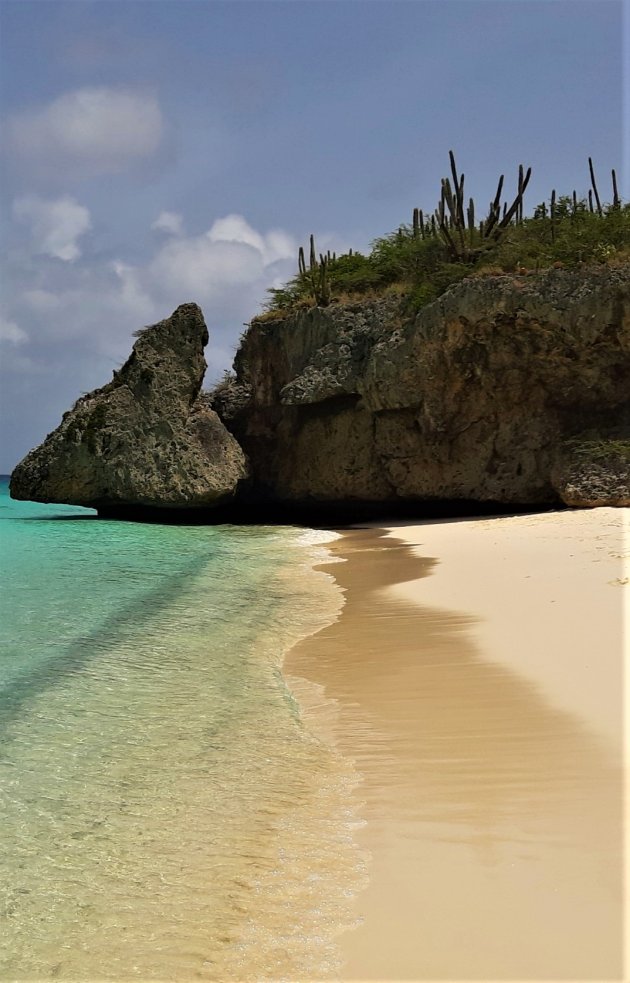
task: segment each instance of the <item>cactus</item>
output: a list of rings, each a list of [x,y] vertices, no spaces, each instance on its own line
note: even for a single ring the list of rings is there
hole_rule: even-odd
[[[555,240],[555,232],[556,202],[556,193],[554,188],[551,193],[550,206],[551,238],[553,243]]]
[[[454,259],[459,260],[466,260],[470,257],[465,238],[465,231],[466,227],[463,209],[463,198],[464,176],[460,178],[457,173],[453,152],[449,151],[455,194],[448,178],[443,178],[441,184],[441,196],[437,214],[438,224],[443,238]],[[446,216],[445,205],[448,209],[448,216]]]
[[[588,159],[590,175],[591,181],[596,203],[598,215],[601,217],[602,215],[602,209],[596,183],[594,169],[592,159],[590,156]]]
[[[458,255],[458,250],[449,230],[449,223],[446,215],[445,204],[448,204],[449,210],[453,207],[452,193],[448,179],[442,179],[442,187],[440,200],[434,216],[441,235],[450,251],[456,259]]]
[[[330,303],[331,291],[328,270],[335,257],[330,255],[330,250],[325,258],[321,253],[318,263],[316,251],[314,236],[310,235],[310,247],[309,268],[306,267],[304,249],[300,247],[298,253],[298,268],[300,277],[307,281],[314,299],[317,306],[326,306]]]
[[[452,150],[449,150],[449,156],[456,199],[457,217],[457,223],[461,229],[465,227],[463,204],[464,178],[463,173],[459,180],[458,177],[454,155]]]
[[[613,198],[613,208],[618,209],[621,203],[617,187],[616,172],[613,167],[611,174],[612,174]]]
[[[328,258],[320,254],[320,261],[317,282],[317,288],[315,294],[315,299],[318,306],[329,306],[331,295],[330,281],[328,277],[328,272],[329,262]]]
[[[519,190],[511,206],[505,210],[502,219],[494,233],[496,239],[509,224],[520,206],[522,202],[524,192],[529,182],[531,175],[531,167],[529,167],[524,177]]]
[[[467,217],[469,233],[469,240],[472,247],[474,241],[475,225],[475,210],[472,196],[469,200],[467,211]]]
[[[484,237],[487,238],[492,230],[500,214],[500,203],[501,195],[504,179],[504,175],[501,175],[499,179],[498,185],[494,200],[490,204],[488,216],[484,225]]]

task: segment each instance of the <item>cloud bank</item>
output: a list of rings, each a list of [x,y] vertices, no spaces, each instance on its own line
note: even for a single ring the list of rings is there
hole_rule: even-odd
[[[34,358],[44,357],[50,362],[64,360],[69,365],[80,362],[82,350],[115,365],[128,355],[133,330],[168,316],[177,305],[194,300],[202,306],[212,335],[207,355],[214,376],[229,365],[241,326],[258,310],[268,287],[285,281],[294,271],[297,248],[293,237],[280,228],[263,232],[252,227],[242,215],[232,214],[216,219],[204,233],[187,236],[179,213],[161,211],[150,228],[166,234],[143,263],[82,253],[81,239],[91,227],[90,211],[71,196],[45,199],[31,194],[13,202],[13,221],[27,228],[30,239],[28,252],[19,254],[5,301],[4,337],[14,342],[29,337]]]
[[[115,173],[126,169],[130,163],[150,157],[159,149],[164,133],[164,122],[159,104],[154,93],[135,90],[101,86],[82,88],[63,94],[46,105],[14,114],[8,119],[7,138],[9,150],[23,163],[41,172],[57,169],[75,176],[92,176]]]
[[[16,200],[13,205],[13,214],[17,221],[28,226],[31,234],[31,246],[35,254],[44,254],[66,261],[74,261],[82,255],[78,243],[79,238],[91,228],[90,211],[70,196],[66,196],[51,200],[45,200],[35,195],[29,195]]]

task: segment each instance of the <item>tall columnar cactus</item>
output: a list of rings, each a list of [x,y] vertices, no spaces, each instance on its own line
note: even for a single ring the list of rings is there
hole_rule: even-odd
[[[614,168],[613,168],[611,173],[612,177],[613,195],[613,208],[617,209],[620,208],[621,200],[618,193],[617,183],[616,176],[616,172]]]
[[[504,175],[500,175],[495,196],[489,207],[489,212],[484,225],[484,237],[487,238],[490,234],[500,216],[500,206],[501,196],[504,180]]]
[[[524,185],[525,181],[525,177],[522,164],[518,164],[518,190],[519,204],[516,213],[516,221],[517,225],[521,225],[523,221],[523,193],[525,189]]]
[[[454,156],[453,150],[449,150],[449,157],[455,195],[456,199],[457,217],[458,223],[461,228],[465,228],[464,210],[463,206],[464,196],[464,174],[459,179]]]
[[[464,213],[464,175],[459,176],[454,155],[451,149],[449,156],[452,180],[452,186],[448,177],[442,179],[440,201],[432,219],[432,229],[437,228],[453,259],[460,261],[468,261],[470,254],[470,245],[472,241],[472,232],[466,237],[466,217]]]
[[[331,287],[328,275],[328,271],[330,264],[328,258],[320,254],[319,274],[315,296],[317,306],[328,306],[331,298]]]
[[[468,234],[470,247],[472,248],[475,243],[476,230],[475,223],[475,209],[473,197],[470,197],[467,209]]]
[[[453,258],[458,258],[459,254],[458,246],[452,236],[449,227],[448,218],[446,214],[447,192],[447,185],[450,193],[450,186],[447,179],[442,179],[442,188],[440,200],[434,216],[441,235]],[[451,196],[451,205],[452,203],[452,194]]]
[[[507,227],[521,205],[523,200],[523,196],[531,177],[532,170],[530,166],[523,178],[516,196],[510,207],[506,209],[502,219],[495,233],[496,238]]]
[[[590,176],[592,185],[593,192],[595,197],[598,215],[601,217],[603,213],[601,204],[596,183],[593,163],[591,157],[588,158]]]
[[[298,254],[298,268],[300,277],[307,282],[317,306],[329,306],[331,295],[331,289],[328,271],[336,257],[334,253],[332,258],[329,251],[326,257],[321,254],[318,262],[316,253],[314,236],[310,235],[310,246],[309,267],[306,266],[304,250],[300,246]]]

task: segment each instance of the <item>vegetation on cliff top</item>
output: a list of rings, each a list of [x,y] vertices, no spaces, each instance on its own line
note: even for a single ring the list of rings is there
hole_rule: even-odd
[[[464,175],[458,173],[454,156],[450,151],[451,177],[442,179],[439,205],[429,216],[414,208],[412,222],[373,242],[368,256],[351,250],[346,255],[318,255],[311,235],[309,263],[300,248],[297,274],[283,287],[270,289],[265,311],[256,320],[280,319],[301,308],[325,306],[334,301],[352,302],[389,292],[400,293],[402,309],[410,315],[438,297],[451,285],[470,275],[537,272],[550,267],[575,267],[581,264],[626,262],[630,259],[630,205],[619,199],[615,171],[612,175],[612,200],[608,203],[601,200],[593,165],[589,157],[591,187],[586,198],[578,198],[576,193],[558,196],[552,191],[549,199],[536,206],[531,216],[524,216],[523,198],[532,171],[519,166],[517,190],[512,201],[502,203],[504,176],[500,177],[495,195],[484,218],[477,223],[474,199],[464,200]]]

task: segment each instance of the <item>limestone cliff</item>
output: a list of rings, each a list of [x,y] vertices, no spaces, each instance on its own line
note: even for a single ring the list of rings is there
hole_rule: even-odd
[[[247,473],[244,454],[200,392],[206,366],[203,352],[209,336],[200,308],[193,303],[180,306],[171,317],[141,331],[128,360],[107,385],[81,397],[43,444],[29,453],[13,472],[10,488],[13,498],[49,502],[62,502],[95,507],[102,511],[131,506],[189,509],[210,506],[229,499]]]
[[[213,404],[248,456],[254,481],[249,494],[257,499],[318,504],[348,502],[398,503],[456,499],[521,504],[630,504],[628,453],[630,430],[630,267],[600,267],[582,271],[552,270],[536,275],[472,277],[453,287],[412,319],[402,318],[396,298],[311,309],[278,321],[254,321],[245,335],[235,361],[236,379],[214,392]]]

